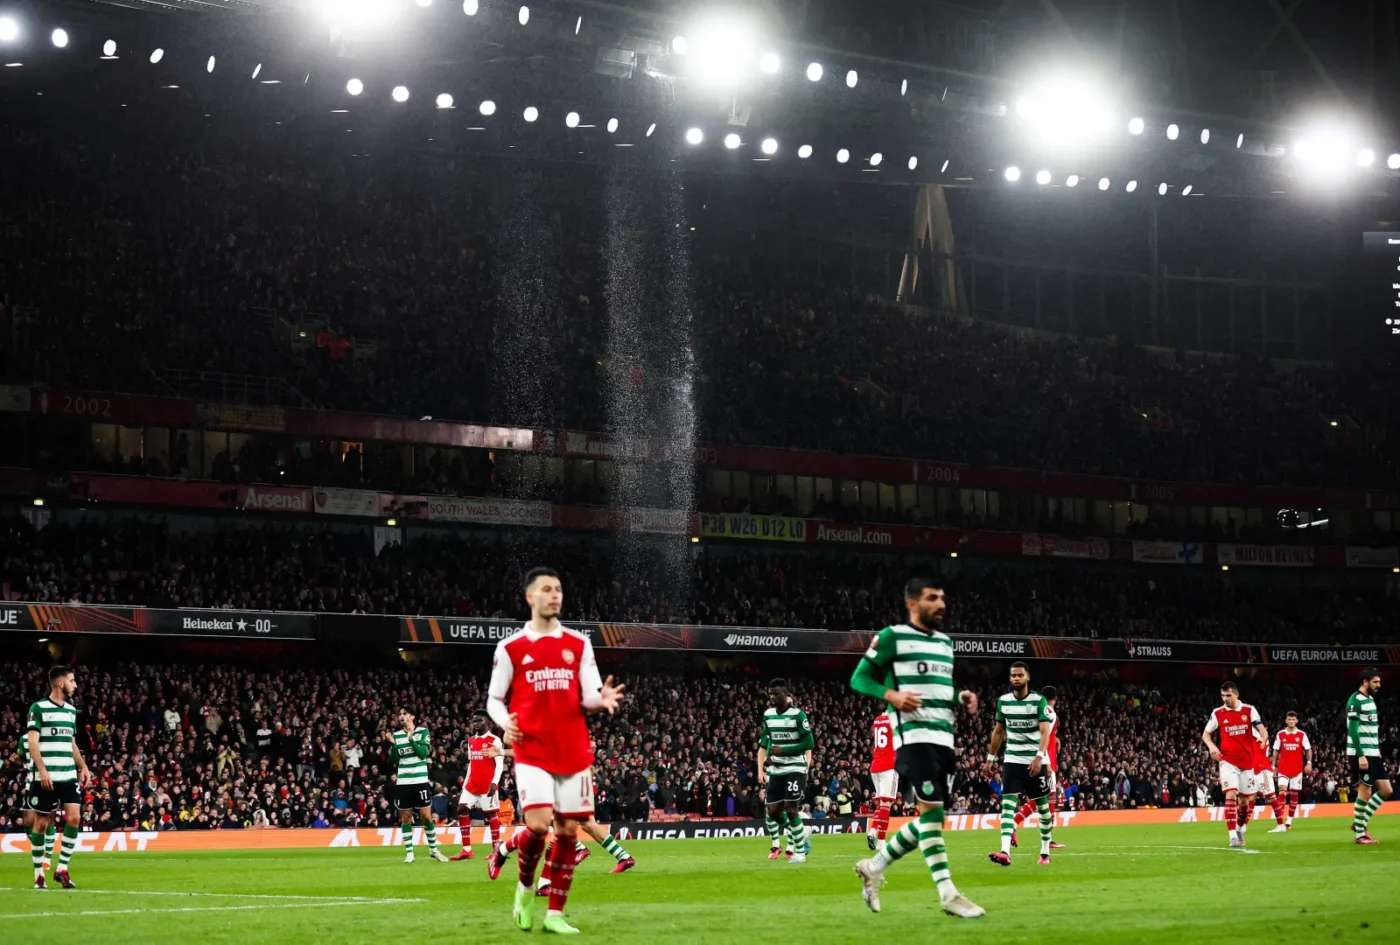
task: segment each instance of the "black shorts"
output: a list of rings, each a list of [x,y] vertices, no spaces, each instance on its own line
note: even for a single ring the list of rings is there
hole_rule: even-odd
[[[23,810],[46,814],[54,813],[67,805],[82,805],[82,792],[77,781],[55,782],[52,789],[45,789],[37,779],[27,783],[21,806]]]
[[[399,811],[416,810],[430,806],[432,794],[432,784],[395,785],[395,805]]]
[[[1368,767],[1365,771],[1360,770],[1358,756],[1351,756],[1350,761],[1351,784],[1362,784],[1373,786],[1380,781],[1385,781],[1389,779],[1383,760],[1377,756],[1367,756]]]
[[[799,805],[804,801],[807,777],[805,773],[770,774],[765,791],[765,804],[772,805],[782,803],[791,803]]]
[[[1047,796],[1050,792],[1049,777],[1049,766],[1043,763],[1038,774],[1030,775],[1028,764],[1006,763],[1003,767],[1003,793],[1020,795],[1027,798],[1036,799]]]
[[[928,744],[903,745],[897,749],[895,767],[907,796],[911,796],[917,802],[946,804],[950,798],[957,765],[956,754],[950,747]]]

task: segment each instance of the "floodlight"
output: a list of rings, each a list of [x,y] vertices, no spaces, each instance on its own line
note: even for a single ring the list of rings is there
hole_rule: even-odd
[[[1172,123],[1167,126],[1166,133],[1168,140],[1174,141],[1178,139],[1180,132],[1179,124]]]
[[[1037,171],[1035,178],[1037,184],[1043,186],[1048,185],[1051,181],[1051,172],[1047,169],[1041,169]]]
[[[393,88],[391,94],[393,101],[400,103],[406,102],[410,96],[409,90],[406,86],[398,85]]]
[[[766,74],[775,75],[780,71],[781,65],[780,57],[774,52],[770,51],[762,54],[759,61],[759,69]]]
[[[569,129],[577,128],[581,119],[579,113],[575,111],[569,111],[565,117],[565,124]]]
[[[66,48],[69,44],[69,35],[66,29],[62,28],[54,28],[51,33],[51,42],[54,47],[59,48]]]
[[[1145,123],[1143,118],[1134,116],[1128,121],[1128,130],[1131,135],[1141,135],[1145,129]]]
[[[912,171],[916,169],[918,165],[918,160],[917,156],[913,156],[911,155],[908,160],[907,164],[908,170]]]
[[[1111,185],[1111,180],[1107,177],[1101,177],[1098,182],[1098,189],[1101,191],[1107,191]]]
[[[804,160],[809,158],[813,152],[813,147],[809,144],[804,144],[799,147],[797,153],[799,158]]]
[[[358,96],[364,91],[364,83],[358,78],[352,78],[346,82],[346,92],[352,96]]]
[[[683,46],[688,57],[687,74],[694,81],[707,88],[722,89],[735,89],[749,79],[759,62],[755,32],[750,22],[741,17],[730,16],[711,16],[699,22],[691,29]]]
[[[1051,75],[1029,83],[1015,101],[1014,110],[1018,120],[1025,128],[1032,144],[1042,147],[1061,147],[1091,144],[1107,137],[1115,122],[1115,108],[1103,90],[1105,85],[1082,76]]]
[[[856,70],[852,69],[846,73],[845,79],[845,83],[848,88],[853,89],[858,85],[858,74]]]
[[[698,127],[690,127],[685,134],[685,139],[687,143],[693,146],[701,144],[704,139],[704,131]]]
[[[494,115],[497,109],[496,103],[492,100],[487,99],[480,102],[478,109],[481,115],[487,117]]]
[[[1021,177],[1021,169],[1017,166],[1013,165],[1006,168],[1003,175],[1006,181],[1012,183],[1018,182]]]
[[[441,110],[452,109],[454,106],[454,98],[450,93],[444,92],[437,95],[435,101],[436,107]]]
[[[1065,183],[1066,188],[1072,188],[1076,187],[1080,181],[1079,175],[1072,174],[1067,176]]]
[[[733,132],[729,132],[724,136],[723,143],[726,149],[733,150],[739,148],[742,142],[739,135]]]
[[[814,82],[819,82],[822,78],[824,70],[821,64],[817,62],[810,62],[806,68],[806,76],[809,81]]]
[[[523,119],[528,123],[533,123],[539,118],[539,109],[532,105],[527,107],[523,110],[522,115]]]
[[[163,59],[164,53],[163,48],[156,47],[149,55],[148,60],[151,64],[158,64]]]
[[[777,140],[772,137],[766,137],[761,141],[760,148],[764,155],[771,156],[777,153],[779,146]]]
[[[836,159],[838,163],[843,164],[848,163],[851,154],[847,148],[840,148],[836,153]]]

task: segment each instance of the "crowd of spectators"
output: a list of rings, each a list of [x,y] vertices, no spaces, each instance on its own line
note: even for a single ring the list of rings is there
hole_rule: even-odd
[[[432,734],[431,774],[440,794],[453,799],[465,769],[464,741],[484,700],[487,653],[474,666],[459,668],[407,666],[355,670],[117,663],[78,667],[79,741],[96,779],[85,791],[85,829],[240,829],[256,827],[374,827],[391,825],[391,767],[384,740],[399,705],[408,706]],[[762,803],[754,767],[766,684],[748,667],[724,675],[653,672],[618,665],[630,691],[618,714],[593,719],[599,819],[645,820],[657,814],[695,818],[756,816]],[[1203,805],[1220,800],[1199,733],[1217,697],[1211,684],[1157,688],[1130,685],[1106,678],[1069,680],[1059,686],[1061,784],[1068,809]],[[869,803],[870,726],[878,706],[850,691],[844,679],[793,679],[796,701],[812,718],[817,746],[805,802],[818,819]],[[1304,691],[1257,682],[1244,693],[1273,728],[1287,709],[1296,709],[1317,753],[1303,792],[1305,801],[1343,799],[1348,788],[1342,746],[1344,692]],[[0,763],[0,830],[16,830],[23,776],[22,737],[25,707],[45,692],[43,666],[0,663]],[[993,811],[1000,788],[997,769],[984,763],[993,699],[1006,687],[987,678],[983,667],[979,714],[960,718],[953,811]],[[1397,745],[1396,716],[1382,709],[1382,745]],[[509,763],[502,784],[506,797],[515,791]]]
[[[951,583],[953,633],[1252,642],[1370,643],[1400,639],[1400,595],[1393,580],[1365,590],[1284,576],[1134,566],[935,559],[916,556],[761,551],[637,536],[614,539],[546,536],[529,529],[493,529],[436,537],[429,533],[376,552],[368,529],[229,528],[179,533],[160,520],[69,525],[56,523],[37,532],[24,520],[0,520],[0,599],[123,605],[516,618],[525,616],[518,586],[521,573],[547,562],[564,574],[568,615],[577,620],[868,630],[900,618],[902,583],[915,572],[939,573]]]
[[[304,154],[252,140],[222,146],[60,143],[49,135],[16,128],[0,147],[14,189],[0,231],[0,378],[69,388],[173,392],[172,370],[247,373],[284,382],[321,406],[542,427],[688,436],[649,409],[693,387],[698,437],[707,442],[777,445],[1166,479],[1373,486],[1394,481],[1397,391],[1388,355],[1329,368],[1285,367],[1252,357],[1204,358],[1117,344],[1035,337],[889,305],[844,283],[835,289],[764,244],[697,249],[689,269],[688,314],[678,341],[693,357],[634,351],[639,338],[615,338],[625,293],[611,282],[617,249],[602,234],[617,201],[605,176],[572,168],[509,175],[430,156],[396,155],[392,162]],[[672,224],[646,218],[643,244],[654,249]]]

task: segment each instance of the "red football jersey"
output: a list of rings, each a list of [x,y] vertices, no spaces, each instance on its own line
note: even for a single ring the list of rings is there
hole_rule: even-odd
[[[513,745],[517,765],[530,765],[560,776],[569,776],[589,768],[595,759],[582,705],[583,692],[597,693],[602,685],[591,644],[586,636],[562,626],[549,634],[539,634],[527,626],[515,635],[500,642],[496,649],[489,695],[505,702],[509,711],[517,716],[522,735]]]
[[[871,773],[879,773],[893,769],[895,765],[894,730],[892,721],[888,715],[882,713],[875,718],[872,728],[874,748],[870,767]]]
[[[1272,764],[1264,743],[1260,741],[1256,737],[1252,746],[1253,762],[1252,768],[1256,772],[1272,771]]]
[[[1302,775],[1304,768],[1305,753],[1312,750],[1308,736],[1301,730],[1290,732],[1284,728],[1276,733],[1273,742],[1273,750],[1278,756],[1278,772],[1282,777],[1293,778]]]
[[[499,755],[491,756],[486,753],[490,748],[503,748],[501,740],[498,736],[491,734],[484,736],[473,736],[468,738],[467,743],[469,763],[465,785],[467,792],[479,796],[487,795],[498,785],[503,768],[503,757]]]
[[[1218,745],[1223,760],[1242,770],[1254,770],[1255,747],[1259,742],[1253,726],[1262,720],[1253,706],[1241,703],[1234,711],[1221,705],[1213,711],[1206,727],[1208,733],[1219,733]]]
[[[1048,762],[1050,771],[1058,773],[1059,733],[1059,720],[1056,710],[1050,707],[1049,711],[1052,721],[1052,726],[1048,749]]]

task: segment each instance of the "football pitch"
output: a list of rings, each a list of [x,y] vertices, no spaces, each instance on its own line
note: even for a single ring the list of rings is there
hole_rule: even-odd
[[[864,836],[816,836],[806,865],[767,861],[765,839],[655,840],[629,845],[640,865],[626,875],[609,875],[613,860],[597,848],[576,875],[568,915],[588,939],[610,943],[769,942],[861,943],[949,938],[971,943],[1084,943],[1250,941],[1286,943],[1390,941],[1400,922],[1400,829],[1400,818],[1382,817],[1375,823],[1382,845],[1366,849],[1351,845],[1346,819],[1301,821],[1291,834],[1271,835],[1252,827],[1249,855],[1226,849],[1220,824],[1062,828],[1056,837],[1067,844],[1048,868],[1035,866],[1032,830],[1010,869],[985,859],[998,840],[992,830],[948,834],[953,876],[962,891],[989,911],[983,920],[961,920],[943,915],[923,862],[916,853],[891,867],[879,916],[866,911],[851,865],[865,853]],[[94,937],[104,943],[281,942],[421,943],[427,935],[476,942],[520,941],[509,917],[515,860],[495,884],[487,879],[481,853],[472,862],[430,862],[420,846],[418,863],[404,864],[398,847],[305,851],[79,854],[72,867],[79,890],[31,890],[28,856],[0,857],[0,920],[19,939]]]

